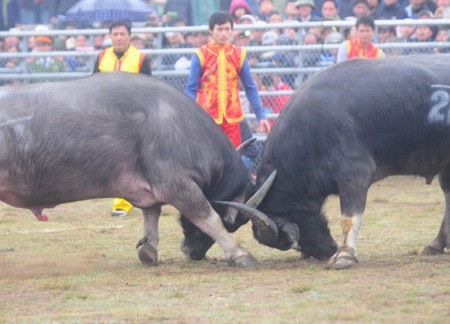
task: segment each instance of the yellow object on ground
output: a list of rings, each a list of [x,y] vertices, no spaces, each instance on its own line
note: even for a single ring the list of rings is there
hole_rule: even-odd
[[[113,212],[114,211],[118,209],[121,209],[127,212],[128,213],[132,210],[133,206],[132,204],[125,200],[120,198],[114,198],[113,208]]]

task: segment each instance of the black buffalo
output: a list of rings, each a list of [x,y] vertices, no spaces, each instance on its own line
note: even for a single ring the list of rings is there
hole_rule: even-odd
[[[188,257],[201,260],[214,241],[218,242],[225,252],[226,257],[233,266],[256,267],[256,260],[235,242],[227,230],[234,231],[248,220],[235,210],[219,204],[213,209],[211,205],[215,199],[244,203],[253,187],[247,170],[228,139],[208,115],[192,100],[168,84],[146,76],[126,73],[105,73],[79,80],[0,89],[0,200],[13,206],[29,209],[41,220],[46,220],[41,210],[63,203],[94,198],[122,197],[143,210],[144,226],[143,237],[138,243],[140,261],[146,264],[157,264],[158,224],[162,204],[171,204],[182,213],[185,238],[182,249]]]
[[[257,180],[257,185],[261,184],[273,170],[277,170],[276,180],[258,209],[268,216],[279,233],[271,237],[261,236],[258,229],[254,230],[256,238],[265,244],[283,250],[291,248],[298,249],[302,254],[320,259],[331,258],[327,267],[339,269],[349,267],[357,262],[356,239],[364,211],[368,189],[373,183],[391,175],[420,175],[430,183],[434,176],[439,175],[440,184],[445,196],[446,205],[441,228],[436,238],[425,248],[424,253],[431,254],[443,253],[445,249],[450,247],[450,113],[450,55],[427,55],[390,58],[375,60],[353,60],[339,64],[320,73],[304,84],[294,95],[283,111],[267,139]],[[341,208],[341,219],[344,241],[339,248],[331,236],[322,208],[326,197],[333,194],[339,195]]]

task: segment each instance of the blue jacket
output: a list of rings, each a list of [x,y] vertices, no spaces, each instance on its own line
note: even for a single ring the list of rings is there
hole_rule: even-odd
[[[5,18],[5,13],[3,11],[3,6],[0,2],[0,30],[10,30],[8,29],[13,28],[17,25],[16,24],[20,22],[20,12],[19,1],[17,0],[9,0],[7,7],[6,17]]]

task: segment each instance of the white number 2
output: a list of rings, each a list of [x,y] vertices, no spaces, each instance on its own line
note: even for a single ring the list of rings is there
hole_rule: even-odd
[[[427,119],[429,123],[445,123],[450,124],[450,116],[448,113],[449,110],[450,96],[447,91],[442,90],[438,90],[432,93],[431,100],[433,105],[429,112]]]

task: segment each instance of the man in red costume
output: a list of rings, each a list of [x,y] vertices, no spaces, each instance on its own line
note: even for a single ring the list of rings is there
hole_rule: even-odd
[[[337,56],[337,63],[350,59],[355,58],[378,58],[386,56],[380,48],[376,47],[372,41],[374,34],[375,27],[374,20],[371,16],[365,16],[358,19],[356,23],[356,38],[344,42],[340,45]]]
[[[211,36],[211,41],[197,50],[192,58],[189,78],[184,92],[197,101],[200,106],[211,115],[217,124],[221,127],[235,147],[239,146],[241,142],[240,123],[245,117],[239,96],[239,79],[241,79],[246,94],[259,122],[260,131],[268,133],[270,129],[270,125],[266,118],[259,94],[251,75],[245,49],[241,48],[230,43],[233,25],[233,18],[227,12],[216,12],[209,18],[209,29]]]

